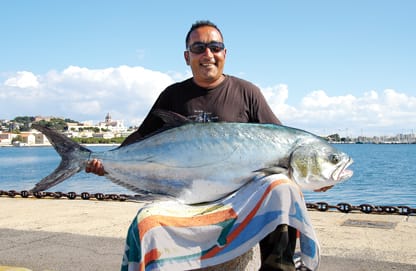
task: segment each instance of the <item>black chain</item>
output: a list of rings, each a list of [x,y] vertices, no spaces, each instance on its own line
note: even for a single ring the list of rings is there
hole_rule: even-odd
[[[79,194],[72,192],[65,193],[61,192],[31,192],[24,190],[19,192],[14,190],[5,191],[0,189],[0,196],[7,196],[12,198],[19,196],[22,198],[28,198],[32,197],[40,199],[45,198],[52,198],[57,199],[66,198],[72,200],[76,199],[89,200],[93,199],[100,200],[104,200],[125,201],[129,199],[140,199],[140,195],[115,194],[93,193],[83,192]],[[356,211],[368,214],[372,213],[375,214],[387,214],[410,215],[416,214],[416,209],[406,206],[382,206],[366,204],[363,204],[356,206],[343,202],[336,205],[331,205],[325,202],[317,202],[315,203],[306,203],[306,207],[311,210],[315,210],[323,212],[325,211],[336,210],[344,213],[348,213]]]
[[[331,205],[325,202],[319,202],[315,203],[306,203],[307,208],[309,209],[321,211],[336,210],[341,211],[339,212],[347,213],[355,211],[359,211],[368,214],[372,213],[377,214],[392,214],[407,215],[411,215],[416,214],[416,209],[406,206],[381,206],[377,205],[363,204],[356,206],[354,206],[348,203],[340,203],[336,205]]]
[[[13,190],[6,191],[0,190],[0,196],[7,196],[13,198],[17,196],[24,198],[36,198],[40,199],[45,198],[51,198],[58,199],[65,198],[73,200],[76,199],[91,200],[89,199],[104,200],[110,200],[125,201],[129,199],[136,199],[140,196],[121,194],[114,194],[94,193],[82,192],[80,195],[75,192],[70,192],[66,193],[60,192],[31,192],[24,190],[20,192]]]

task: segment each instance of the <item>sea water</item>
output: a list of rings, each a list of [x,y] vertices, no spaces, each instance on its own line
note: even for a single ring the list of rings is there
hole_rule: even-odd
[[[0,190],[14,190],[18,191],[31,189],[35,184],[48,175],[59,165],[61,158],[52,146],[43,147],[4,147],[0,148]],[[134,194],[134,193],[120,186],[113,183],[106,178],[92,174],[87,174],[83,170],[63,182],[47,190],[53,192],[59,191],[62,192],[74,192],[79,193],[83,192],[98,193]],[[93,151],[98,152],[110,150],[115,147],[103,146],[87,147]]]
[[[322,201],[335,204],[342,202],[346,202],[355,205],[367,203],[374,205],[392,205],[394,206],[403,205],[416,208],[416,144],[338,144],[334,146],[353,157],[354,163],[349,167],[354,171],[354,175],[350,179],[343,183],[338,184],[328,191],[323,193],[309,192],[305,192],[305,198],[307,202],[313,202]]]
[[[341,202],[345,202],[355,205],[365,204],[380,205],[390,205],[394,206],[403,205],[416,209],[416,144],[338,144],[334,146],[347,153],[353,158],[354,162],[350,167],[354,172],[353,177],[344,183],[338,184],[326,192],[304,192],[306,202],[325,202],[335,205]],[[31,189],[39,180],[48,175],[59,165],[60,157],[52,147],[0,147],[0,190],[14,190],[18,191]],[[47,190],[53,192],[76,192],[129,194],[133,195],[134,193],[115,184],[103,177],[80,172],[64,182]],[[105,151],[115,147],[103,146],[95,146],[89,148],[95,151]]]

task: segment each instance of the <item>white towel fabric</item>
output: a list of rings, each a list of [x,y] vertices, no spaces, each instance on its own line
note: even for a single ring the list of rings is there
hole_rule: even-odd
[[[127,235],[125,252],[122,263],[121,271],[178,270],[187,270],[201,268],[219,264],[233,259],[246,252],[281,224],[287,224],[299,230],[300,250],[303,264],[313,271],[319,267],[319,245],[301,192],[296,184],[283,174],[275,174],[253,180],[226,198],[210,203],[195,205],[187,205],[174,201],[167,201],[151,203],[141,208],[131,225]]]

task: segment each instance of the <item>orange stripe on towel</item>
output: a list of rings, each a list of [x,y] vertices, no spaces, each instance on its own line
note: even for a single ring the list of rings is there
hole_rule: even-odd
[[[281,179],[273,181],[268,187],[267,187],[262,196],[257,203],[250,213],[248,215],[236,229],[232,232],[230,234],[227,238],[227,243],[229,243],[233,241],[241,232],[253,218],[254,217],[261,206],[264,200],[268,195],[276,186],[287,183],[291,183],[291,181],[287,179]],[[213,257],[215,255],[227,246],[223,246],[221,247],[217,246],[207,253],[201,257],[201,259],[205,259]]]
[[[231,219],[236,219],[237,215],[235,211],[231,208],[228,209],[207,214],[189,217],[180,217],[157,215],[152,215],[147,217],[143,219],[139,222],[138,227],[140,235],[140,239],[150,230],[155,227],[172,226],[181,227],[203,226],[217,224],[225,221]]]
[[[140,267],[140,271],[144,271],[147,264],[158,259],[159,259],[160,256],[161,254],[156,248],[149,251],[149,252],[145,254],[144,259],[144,261],[141,261]]]

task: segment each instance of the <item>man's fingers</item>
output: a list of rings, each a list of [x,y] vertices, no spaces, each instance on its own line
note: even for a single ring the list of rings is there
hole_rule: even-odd
[[[88,174],[89,173],[91,172],[96,174],[100,176],[103,176],[105,173],[104,168],[100,160],[96,159],[93,159],[89,161],[88,160],[85,170]]]

